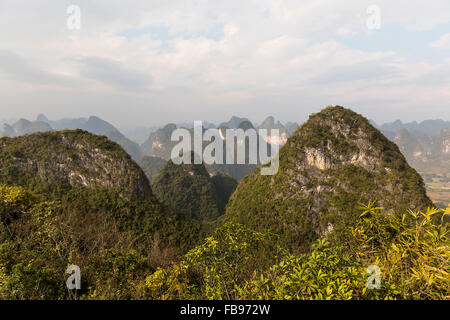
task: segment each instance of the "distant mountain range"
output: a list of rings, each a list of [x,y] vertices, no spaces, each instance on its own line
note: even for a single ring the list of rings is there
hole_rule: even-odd
[[[107,136],[111,140],[122,146],[131,156],[136,161],[140,159],[142,155],[139,145],[125,137],[120,131],[111,124],[97,117],[93,116],[86,118],[70,118],[53,121],[48,120],[47,116],[40,114],[35,121],[30,121],[25,119],[21,119],[11,125],[4,123],[2,132],[0,130],[0,136],[16,137],[37,132],[43,132],[57,130],[68,130],[81,129],[94,134]]]
[[[404,123],[399,120],[389,123],[384,124],[379,126],[375,124],[375,128],[376,127],[385,134],[386,137],[393,139],[398,131],[402,129],[405,129],[416,136],[423,136],[430,137],[436,134],[443,129],[450,127],[450,121],[439,120],[426,120],[419,123],[415,121],[408,123]]]
[[[447,271],[449,263],[447,227],[448,218],[443,211],[429,209],[433,205],[421,176],[405,159],[405,154],[424,163],[449,159],[449,127],[420,134],[399,127],[391,141],[360,114],[336,105],[313,115],[297,130],[295,124],[284,125],[270,117],[257,126],[247,119],[235,117],[219,126],[220,134],[227,128],[277,128],[288,137],[279,153],[279,171],[274,175],[261,175],[262,166],[207,166],[203,164],[179,165],[156,156],[135,154],[139,164],[130,157],[132,148],[164,156],[170,148],[170,133],[179,125],[169,124],[149,134],[146,149],[127,138],[111,124],[96,117],[52,121],[41,115],[34,122],[22,119],[5,126],[2,134],[13,136],[0,138],[0,268],[1,282],[0,299],[43,299],[66,300],[75,298],[66,287],[66,267],[73,264],[82,270],[82,289],[76,292],[76,299],[172,299],[183,300],[202,299],[306,299],[447,299],[449,295]],[[367,291],[367,265],[375,262],[383,272],[383,290]],[[250,171],[238,182],[228,175],[219,173],[227,170],[238,176]],[[128,147],[128,152],[111,138]],[[68,128],[81,127],[76,130],[58,130]]]
[[[268,117],[259,125],[254,124],[246,118],[234,116],[229,121],[223,122],[217,126],[207,122],[202,124],[204,129],[216,128],[220,130],[222,136],[225,137],[226,129],[239,129],[248,130],[249,128],[264,129],[278,129],[280,134],[280,144],[283,145],[292,134],[300,126],[296,123],[290,122],[284,125],[279,121],[275,121],[273,116]],[[171,123],[162,127],[151,133],[146,141],[141,146],[142,153],[147,156],[154,157],[158,157],[166,160],[170,160],[171,151],[173,147],[178,142],[172,142],[170,138],[175,129],[182,127],[192,130],[192,124],[179,124]],[[207,170],[211,173],[220,172],[228,174],[238,181],[257,167],[251,164],[237,165],[215,164],[206,166]],[[266,140],[267,144],[271,142]]]
[[[45,115],[41,114],[33,121],[22,119],[12,121],[15,119],[3,120],[3,126],[0,132],[0,136],[16,137],[37,132],[70,129],[81,129],[99,135],[104,135],[124,148],[136,162],[140,160],[145,156],[157,157],[167,161],[170,157],[171,151],[176,142],[171,142],[171,135],[174,130],[181,127],[192,129],[193,123],[170,123],[163,126],[125,128],[128,137],[110,123],[95,116],[87,118],[67,118],[56,120],[49,120]],[[438,120],[404,123],[399,120],[379,125],[373,121],[369,122],[384,134],[387,138],[396,143],[411,165],[422,173],[430,174],[437,173],[450,177],[450,121]],[[271,116],[267,117],[260,125],[252,123],[249,119],[235,116],[231,116],[230,120],[222,122],[218,125],[208,122],[203,123],[204,129],[213,128],[220,129],[222,133],[227,129],[241,128],[245,130],[249,128],[266,129],[278,129],[280,133],[280,144],[284,145],[289,137],[299,128],[299,124],[292,122],[282,123]],[[225,165],[219,166],[206,166],[209,172],[223,172],[231,175],[234,179],[239,180],[244,176],[254,170],[255,166],[249,165]]]
[[[387,123],[379,126],[375,125],[383,134],[398,145],[401,151],[407,159],[410,164],[419,171],[423,173],[439,173],[450,177],[450,121],[436,120],[426,120],[420,123],[416,122],[407,123],[403,123],[399,120],[391,123]]]
[[[170,156],[171,147],[175,144],[170,141],[171,133],[177,128],[182,128],[193,129],[193,123],[179,123],[181,124],[170,123],[163,126],[154,126],[148,127],[138,126],[134,128],[129,127],[122,130],[125,134],[108,122],[98,117],[94,116],[87,118],[65,118],[57,120],[49,120],[45,115],[41,114],[33,121],[22,119],[17,120],[11,119],[6,120],[1,120],[2,127],[0,130],[0,136],[16,137],[27,134],[57,130],[68,130],[81,129],[99,135],[104,135],[121,145],[135,160],[139,160],[143,155],[156,156],[168,160]],[[203,128],[208,129],[212,128],[233,129],[241,127],[245,129],[251,127],[269,129],[280,129],[281,138],[281,144],[284,144],[287,138],[298,128],[298,124],[289,122],[285,125],[271,117],[266,118],[260,126],[254,125],[249,119],[233,116],[229,121],[221,123],[219,126],[209,122],[203,122]]]
[[[399,120],[389,123],[378,126],[373,122],[371,123],[392,141],[396,143],[410,165],[420,172],[426,183],[428,194],[435,204],[441,207],[446,207],[450,202],[450,122],[441,120],[427,120],[420,122],[403,123]]]

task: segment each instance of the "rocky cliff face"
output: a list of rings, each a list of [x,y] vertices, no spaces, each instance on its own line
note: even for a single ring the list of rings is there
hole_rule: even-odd
[[[275,120],[273,116],[268,116],[262,123],[258,128],[259,129],[265,129],[269,130],[268,132],[270,133],[270,129],[278,129],[279,131],[279,143],[280,145],[284,145],[291,134],[283,124],[279,121],[275,122]],[[266,138],[265,139],[267,143],[271,143],[271,141],[270,136]],[[289,124],[291,125],[291,127],[296,125],[294,124]]]
[[[261,176],[258,169],[241,181],[236,191],[231,198],[224,219],[242,223],[258,230],[270,230],[276,233],[293,248],[306,251],[312,240],[326,233],[329,228],[339,223],[351,223],[360,213],[359,204],[375,200],[380,205],[398,212],[403,210],[429,206],[432,202],[427,198],[422,178],[410,167],[396,145],[390,141],[371,125],[368,120],[350,110],[340,107],[328,107],[321,112],[310,117],[309,121],[299,128],[280,151],[280,170],[275,176]]]
[[[148,180],[143,172],[125,151],[118,145],[102,136],[97,136],[81,130],[67,131],[40,133],[14,138],[0,138],[0,182],[9,184],[30,185],[52,184],[76,186],[82,186],[93,189],[98,188],[114,189],[127,196],[141,196],[148,197],[152,195]]]
[[[58,248],[58,255],[73,264],[72,251],[77,257],[87,254],[77,261],[88,262],[87,256],[99,253],[106,249],[133,249],[147,257],[154,256],[159,258],[161,252],[184,252],[205,235],[202,224],[189,218],[182,214],[168,210],[162,206],[153,195],[147,178],[142,170],[121,147],[104,136],[99,136],[80,130],[52,132],[32,134],[14,138],[0,138],[0,187],[8,186],[23,187],[34,194],[31,198],[36,198],[45,210],[44,229],[36,229],[36,222],[31,213],[22,212],[14,217],[16,225],[23,229],[24,233],[18,236],[12,232],[17,237],[20,250],[25,250],[27,238],[42,239],[51,230],[51,243],[53,247],[58,236],[60,240],[58,246],[67,246],[68,250]],[[47,242],[39,242],[28,246],[43,263],[44,268],[48,267],[47,259],[42,259],[42,246],[47,247]]]
[[[151,133],[149,137],[141,146],[144,155],[150,156],[154,156],[159,157],[166,160],[170,159],[172,149],[176,144],[178,142],[172,142],[171,137],[172,133],[177,127],[175,124],[171,123],[160,129],[156,131]]]
[[[442,130],[440,134],[440,150],[443,155],[450,155],[450,128],[445,128],[447,129]]]
[[[434,174],[450,176],[450,128],[444,128],[434,135],[432,136],[418,136],[406,129],[401,129],[396,133],[394,141],[398,146],[409,162],[412,166],[421,172],[428,174]]]

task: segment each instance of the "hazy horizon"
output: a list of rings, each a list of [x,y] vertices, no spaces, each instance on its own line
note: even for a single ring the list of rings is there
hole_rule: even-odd
[[[234,115],[259,123],[270,115],[283,122],[304,122],[311,113],[317,112],[329,105],[343,105],[380,124],[400,120],[407,122],[435,119],[450,120],[450,1],[436,0],[431,7],[426,1],[358,1],[354,0],[317,2],[269,0],[255,1],[153,1],[96,1],[4,0],[0,5],[0,99],[1,109],[0,118],[25,118],[33,121],[40,112],[51,119],[86,117],[95,115],[119,127],[156,126],[171,122],[178,123],[202,120],[219,124]]]
[[[275,122],[280,121],[284,125],[289,122],[296,123],[300,125],[308,120],[308,116],[304,119],[300,121],[294,120],[289,120],[285,121],[278,118],[272,115],[263,116],[260,121],[238,114],[231,115],[219,121],[211,121],[207,119],[197,119],[190,121],[180,121],[176,122],[168,120],[164,122],[153,124],[141,124],[137,123],[128,125],[113,121],[95,114],[69,117],[54,118],[46,114],[40,113],[33,117],[24,117],[0,118],[0,126],[4,123],[11,125],[21,119],[25,119],[31,121],[36,121],[37,116],[42,115],[46,116],[49,121],[56,121],[64,119],[79,119],[83,118],[87,119],[92,116],[98,117],[103,120],[113,125],[120,130],[127,129],[125,130],[130,130],[134,128],[145,127],[162,127],[170,123],[181,124],[189,124],[195,121],[201,121],[204,123],[211,123],[217,126],[224,122],[230,121],[232,117],[246,118],[254,124],[260,125],[266,118],[273,116],[275,121]],[[425,121],[434,120],[450,121],[450,120],[438,118],[432,119],[424,119],[408,121],[404,121],[401,119],[395,119],[385,122],[376,122],[375,120],[368,118],[369,121],[374,121],[379,126],[400,120],[403,124],[407,124],[415,122],[419,124]]]

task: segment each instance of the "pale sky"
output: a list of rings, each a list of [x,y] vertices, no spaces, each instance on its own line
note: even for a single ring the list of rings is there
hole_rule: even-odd
[[[51,119],[96,115],[117,125],[157,125],[169,122],[186,122],[196,120],[222,122],[234,115],[246,117],[258,122],[271,115],[280,120],[303,122],[309,114],[329,105],[347,106],[380,123],[401,119],[407,121],[439,118],[450,121],[450,1],[378,0],[225,0],[158,0],[58,0],[0,0],[0,118],[34,118],[42,112]],[[66,21],[73,16],[66,11],[71,4],[80,7],[80,29],[70,30]],[[367,10],[373,4],[380,13],[378,21],[374,10]],[[380,29],[370,29],[374,22],[380,21]]]

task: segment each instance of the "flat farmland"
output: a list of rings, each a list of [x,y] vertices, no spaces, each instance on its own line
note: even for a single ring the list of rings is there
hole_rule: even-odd
[[[440,207],[446,207],[450,206],[450,177],[433,174],[423,174],[425,182],[428,195],[435,204]]]

